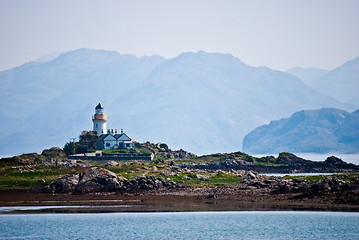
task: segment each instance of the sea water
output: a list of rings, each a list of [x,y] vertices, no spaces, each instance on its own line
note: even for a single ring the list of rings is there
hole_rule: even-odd
[[[359,239],[359,213],[327,212],[266,211],[254,211],[252,212],[184,212],[162,213],[117,213],[95,214],[6,214],[0,215],[0,239],[342,239]]]

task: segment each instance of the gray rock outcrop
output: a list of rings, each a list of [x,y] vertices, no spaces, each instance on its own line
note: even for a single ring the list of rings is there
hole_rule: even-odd
[[[156,178],[152,176],[143,175],[137,176],[129,180],[125,178],[117,176],[116,174],[108,170],[101,168],[93,167],[85,172],[81,174],[77,174],[67,175],[59,178],[55,180],[48,185],[44,187],[43,191],[51,193],[80,193],[103,192],[112,192],[128,190],[141,189],[151,189],[164,187],[169,188],[179,187],[179,184],[173,182],[169,182],[162,178]]]
[[[250,180],[248,179],[243,181],[239,186],[242,189],[267,189],[276,193],[286,194],[287,193],[299,193],[301,197],[311,197],[318,196],[327,195],[345,192],[349,192],[358,193],[359,189],[359,178],[355,177],[349,181],[346,181],[343,179],[351,177],[347,174],[345,175],[336,175],[328,176],[316,181],[309,181],[303,178],[287,179],[289,180],[283,179],[280,177],[269,177],[262,179]]]
[[[50,183],[49,185],[45,186],[43,190],[44,192],[61,193],[73,192],[78,184],[80,175],[79,174],[75,174],[73,175],[67,175],[57,179]]]
[[[325,161],[314,161],[303,159],[291,153],[283,152],[276,158],[272,156],[257,158],[251,156],[241,157],[240,156],[235,159],[230,159],[228,154],[213,154],[208,156],[225,158],[225,161],[218,161],[199,163],[182,163],[177,166],[181,168],[195,169],[218,170],[218,169],[225,170],[239,170],[254,171],[262,173],[292,173],[296,172],[311,173],[334,173],[359,172],[359,166],[354,164],[345,162],[337,157],[333,156],[328,157]],[[258,164],[257,162],[265,163],[266,164]],[[257,163],[254,163],[255,160]]]

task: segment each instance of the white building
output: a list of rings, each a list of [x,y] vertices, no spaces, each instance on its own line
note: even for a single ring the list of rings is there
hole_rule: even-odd
[[[101,150],[120,149],[126,149],[133,148],[134,140],[129,137],[121,130],[121,134],[117,134],[117,130],[116,129],[114,134],[113,130],[108,130],[108,132],[109,133],[100,135],[96,145],[96,149]]]
[[[92,117],[93,125],[93,131],[96,131],[99,137],[97,142],[96,145],[96,149],[100,150],[107,149],[105,150],[114,149],[124,149],[133,148],[133,147],[135,140],[130,138],[124,133],[122,129],[120,134],[117,134],[117,128],[115,131],[111,130],[110,129],[106,130],[106,125],[107,119],[105,114],[104,113],[104,109],[100,103],[96,106],[94,116]]]

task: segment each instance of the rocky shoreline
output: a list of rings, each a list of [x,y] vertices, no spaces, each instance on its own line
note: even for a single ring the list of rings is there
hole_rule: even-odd
[[[273,177],[263,176],[253,172],[241,172],[247,178],[239,183],[231,186],[213,187],[187,187],[165,179],[142,175],[128,180],[102,168],[94,167],[81,174],[67,175],[57,179],[43,188],[20,190],[2,190],[0,194],[0,206],[68,206],[59,208],[53,207],[29,212],[127,212],[170,211],[230,211],[253,210],[309,210],[332,211],[352,211],[359,212],[359,175],[344,174],[327,176],[315,181],[310,181],[303,178],[287,179],[280,177]]]
[[[41,192],[41,189],[0,191],[0,206],[52,206],[47,209],[16,211],[12,213],[86,213],[109,212],[162,212],[185,211],[237,211],[298,210],[321,211],[342,211],[359,212],[359,202],[357,189],[351,191],[339,192],[335,190],[326,191],[315,195],[305,195],[292,191],[288,193],[280,193],[264,188],[253,187],[244,189],[242,185],[237,186],[205,188],[179,188],[135,189],[124,192],[113,192],[91,193],[76,194],[68,193],[55,193],[51,194]]]
[[[215,154],[199,157],[186,155],[185,151],[178,151],[178,156],[186,157],[169,159],[158,158],[151,161],[121,161],[95,162],[65,159],[60,149],[50,149],[42,155],[28,154],[18,157],[3,159],[2,184],[11,188],[0,188],[0,206],[67,206],[56,208],[46,208],[45,212],[111,212],[184,211],[230,211],[253,210],[310,210],[333,211],[352,211],[359,212],[359,166],[345,162],[338,158],[332,156],[321,162],[306,160],[289,153],[282,153],[276,158],[271,156],[258,158],[239,152],[224,154]],[[336,174],[327,176],[277,177],[264,175],[273,172],[279,173],[322,172],[335,172]],[[30,187],[15,187],[23,183]],[[160,153],[167,153],[166,148]]]
[[[151,175],[142,175],[136,176],[129,180],[103,168],[93,167],[81,174],[77,174],[67,175],[59,178],[43,188],[43,192],[52,193],[71,193],[75,194],[103,192],[122,192],[134,190],[159,189],[187,189],[189,188],[173,181],[168,181],[162,177],[155,177]],[[336,194],[345,192],[347,197],[359,195],[359,176],[355,175],[351,179],[350,174],[333,175],[324,177],[316,181],[309,181],[303,178],[285,179],[279,177],[260,175],[254,171],[242,171],[236,176],[244,178],[240,183],[228,188],[233,188],[237,190],[251,190],[264,189],[270,192],[282,194],[292,193],[301,194],[297,197],[309,197]],[[208,176],[198,174],[194,175],[190,174],[188,176],[199,179],[206,182]],[[217,171],[216,174],[219,175],[225,173],[222,171]]]

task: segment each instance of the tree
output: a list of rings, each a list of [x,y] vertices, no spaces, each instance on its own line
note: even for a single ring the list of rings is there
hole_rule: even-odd
[[[75,143],[73,142],[67,142],[64,147],[63,149],[67,156],[75,154],[75,148],[76,150]]]
[[[97,132],[93,131],[83,131],[80,136],[79,139],[79,145],[88,147],[86,148],[88,149],[95,149],[96,143],[98,139]]]
[[[88,151],[88,150],[87,146],[85,146],[79,145],[81,146],[77,146],[75,151],[77,155],[78,154],[87,153]]]

